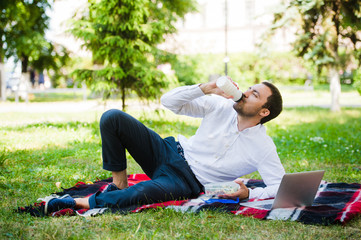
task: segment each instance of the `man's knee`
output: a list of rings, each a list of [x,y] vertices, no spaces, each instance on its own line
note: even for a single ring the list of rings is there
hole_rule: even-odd
[[[110,109],[102,114],[100,121],[100,128],[104,128],[102,127],[109,125],[109,123],[114,123],[115,120],[117,120],[121,119],[124,113],[123,111],[116,109]]]

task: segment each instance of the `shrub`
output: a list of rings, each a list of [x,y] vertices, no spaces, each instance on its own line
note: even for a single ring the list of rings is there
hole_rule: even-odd
[[[228,73],[229,76],[243,87],[247,87],[253,84],[258,83],[264,80],[270,80],[276,83],[289,84],[303,84],[312,75],[316,75],[312,64],[307,64],[292,54],[290,53],[273,53],[265,56],[261,56],[255,53],[236,53],[229,56],[230,60],[227,65]],[[225,63],[223,62],[224,54],[198,54],[196,55],[188,55],[178,56],[177,61],[172,62],[172,67],[174,70],[179,82],[183,85],[188,85],[208,81],[210,76],[225,75]]]

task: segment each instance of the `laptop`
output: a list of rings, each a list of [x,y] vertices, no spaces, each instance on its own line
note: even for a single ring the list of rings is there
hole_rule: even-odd
[[[275,199],[263,200],[256,201],[250,202],[244,202],[238,203],[242,206],[250,207],[260,209],[267,209],[267,210],[279,208],[290,208],[308,206],[312,206],[314,200],[324,174],[325,170],[316,170],[318,171],[313,171],[294,173],[289,173],[284,175],[282,179]]]

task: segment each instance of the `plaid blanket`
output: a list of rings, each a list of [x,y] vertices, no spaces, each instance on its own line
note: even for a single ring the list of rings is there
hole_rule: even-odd
[[[333,183],[322,182],[315,199],[315,206],[298,208],[267,209],[263,210],[241,206],[233,201],[224,201],[221,199],[207,199],[202,195],[196,199],[178,200],[139,206],[130,206],[126,208],[118,209],[101,208],[97,209],[79,209],[81,210],[65,209],[52,213],[52,216],[77,215],[84,216],[94,216],[108,212],[125,214],[128,213],[135,213],[140,212],[146,209],[157,208],[168,208],[183,212],[199,212],[205,210],[213,210],[229,212],[231,214],[257,218],[258,219],[298,221],[307,224],[319,224],[323,225],[338,224],[345,224],[353,218],[361,215],[361,184]],[[87,183],[79,182],[74,186],[60,192],[54,193],[60,196],[68,194],[74,197],[86,197],[98,191],[103,191],[112,180],[110,179],[100,180],[93,183]],[[25,213],[29,213],[34,216],[43,216],[44,201],[30,206],[18,208],[18,212]],[[134,174],[128,176],[129,185],[131,186],[139,182],[149,180],[145,174]],[[243,179],[246,186],[252,188],[265,186],[262,180],[250,179]],[[255,201],[254,198],[249,201]]]

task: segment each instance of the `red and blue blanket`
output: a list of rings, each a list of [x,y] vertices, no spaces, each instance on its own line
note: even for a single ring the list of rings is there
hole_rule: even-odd
[[[52,213],[51,216],[77,215],[84,216],[94,216],[108,212],[124,214],[131,213],[136,213],[153,208],[168,208],[184,212],[198,212],[208,210],[224,211],[232,214],[256,218],[258,219],[298,221],[307,224],[319,224],[323,225],[340,224],[345,224],[354,218],[361,215],[361,184],[354,183],[350,184],[344,183],[332,183],[322,182],[315,199],[315,206],[296,208],[271,209],[263,210],[241,206],[237,203],[229,203],[212,199],[212,201],[206,201],[201,195],[198,199],[178,200],[139,206],[131,206],[126,208],[118,209],[100,208],[102,209],[79,209],[81,210],[65,209]],[[98,191],[103,191],[112,180],[110,179],[100,180],[90,184],[79,182],[74,186],[60,192],[54,193],[60,196],[67,194],[73,197],[86,197]],[[44,201],[30,206],[18,208],[18,212],[25,213],[29,213],[34,216],[43,216]],[[150,179],[144,174],[134,174],[128,176],[128,181],[130,186]],[[262,180],[250,179],[243,179],[247,187],[252,188],[265,186]]]

